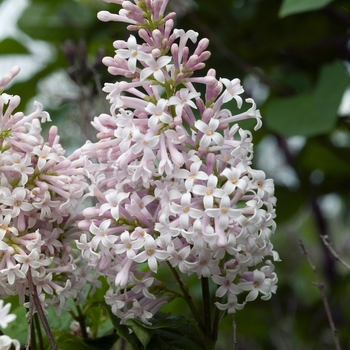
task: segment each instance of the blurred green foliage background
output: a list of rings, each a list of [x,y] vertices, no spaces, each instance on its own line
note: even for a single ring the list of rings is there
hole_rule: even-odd
[[[247,96],[257,100],[263,117],[263,128],[253,134],[255,142],[255,167],[263,168],[276,183],[277,211],[277,229],[272,242],[283,260],[275,266],[279,277],[278,293],[269,302],[255,301],[236,314],[238,349],[319,349],[334,349],[333,338],[319,289],[313,284],[316,280],[298,242],[302,240],[324,285],[327,298],[343,349],[350,349],[350,271],[338,262],[323,243],[321,237],[328,236],[332,246],[342,259],[350,261],[350,96],[339,108],[346,90],[349,86],[350,50],[350,0],[170,0],[170,7],[177,12],[176,27],[197,30],[201,37],[209,38],[212,55],[206,67],[216,69],[218,77],[241,78]],[[17,23],[21,35],[4,38],[0,41],[0,60],[15,57],[36,57],[32,43],[45,43],[48,57],[27,80],[14,83],[6,93],[21,95],[23,109],[30,111],[34,99],[41,100],[51,115],[53,122],[59,126],[62,142],[68,149],[81,145],[87,139],[94,139],[94,132],[89,122],[101,112],[108,112],[109,107],[101,88],[105,82],[114,81],[100,61],[104,55],[114,56],[112,42],[118,39],[127,39],[129,35],[122,23],[103,23],[97,20],[96,13],[101,10],[118,11],[118,6],[97,0],[29,0]],[[218,349],[232,349],[232,322],[229,318],[223,322]],[[170,307],[185,308],[180,302]],[[248,122],[242,126],[252,128],[254,124]]]

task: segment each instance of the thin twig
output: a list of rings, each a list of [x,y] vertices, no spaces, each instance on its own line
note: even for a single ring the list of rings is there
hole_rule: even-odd
[[[333,337],[335,345],[337,350],[341,350],[341,349],[338,336],[338,332],[335,326],[329,305],[326,295],[324,287],[324,285],[321,281],[316,270],[316,268],[312,261],[310,256],[307,251],[302,241],[303,240],[299,240],[299,243],[304,254],[311,268],[316,279],[317,283],[313,283],[319,288],[321,295],[322,299],[327,316],[332,332]]]
[[[199,327],[202,331],[203,332],[205,332],[205,327],[202,321],[197,309],[194,304],[192,300],[192,298],[188,292],[188,289],[181,279],[175,268],[171,266],[171,265],[168,261],[167,264],[168,265],[176,280],[183,294],[184,298],[190,309]]]
[[[331,245],[329,241],[328,240],[328,236],[324,236],[322,235],[320,236],[325,246],[337,261],[343,265],[348,269],[350,270],[350,265],[343,260],[334,249]]]
[[[212,340],[215,344],[218,338],[218,335],[220,319],[220,310],[216,307],[215,306],[213,319],[212,336]]]
[[[45,349],[44,348],[43,338],[40,325],[40,321],[37,313],[33,314],[35,327],[37,331],[38,337],[39,349],[41,350]]]
[[[233,350],[236,350],[237,348],[237,332],[236,334],[237,329],[237,325],[235,321],[235,314],[232,314],[232,320],[233,336]]]
[[[31,297],[31,301],[33,301],[38,314],[41,321],[45,330],[47,336],[52,349],[57,350],[58,350],[58,348],[53,337],[51,330],[48,323],[42,307],[41,304],[37,291],[36,287],[33,283],[31,271],[31,267],[28,270],[28,279],[29,289]]]
[[[209,282],[207,277],[202,277],[201,280],[202,289],[203,305],[204,321],[206,336],[211,338],[211,320],[210,299]]]
[[[27,322],[28,322],[28,327],[26,344],[25,346],[26,350],[28,350],[30,349],[31,341],[32,325],[33,309],[33,302],[31,293],[30,292],[29,301],[29,306]]]

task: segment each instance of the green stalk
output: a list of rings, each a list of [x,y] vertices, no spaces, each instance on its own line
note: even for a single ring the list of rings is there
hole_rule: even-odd
[[[201,280],[202,289],[203,305],[204,322],[205,330],[204,334],[205,338],[204,340],[205,350],[215,350],[215,341],[212,336],[211,314],[211,302],[209,286],[209,279],[206,277],[202,277]]]
[[[33,325],[31,328],[30,348],[28,349],[33,350],[37,350],[36,339],[35,327]]]
[[[215,306],[214,313],[213,321],[212,334],[212,340],[214,343],[215,344],[218,338],[219,327],[220,319],[220,310],[216,307]]]
[[[86,331],[85,317],[79,305],[76,305],[76,308],[78,312],[78,317],[76,317],[76,319],[79,323],[81,329],[82,335],[84,339],[88,338],[87,329]]]
[[[40,350],[44,350],[44,346],[43,337],[41,329],[39,317],[37,313],[36,313],[32,316],[34,317],[34,321],[36,332],[38,337],[39,347]]]
[[[202,288],[203,306],[204,320],[205,332],[206,338],[209,338],[211,334],[211,309],[210,300],[209,283],[208,278],[202,276],[201,281]]]

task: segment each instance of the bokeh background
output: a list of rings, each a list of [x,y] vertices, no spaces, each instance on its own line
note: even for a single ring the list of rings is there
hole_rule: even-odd
[[[326,295],[342,348],[350,350],[350,270],[339,262],[321,238],[326,237],[340,258],[350,264],[350,94],[349,89],[350,47],[350,0],[170,0],[170,7],[177,12],[176,28],[198,30],[200,38],[209,37],[212,55],[207,64],[207,68],[215,68],[219,77],[240,78],[246,91],[245,97],[253,97],[257,101],[263,117],[263,127],[253,134],[255,146],[254,166],[262,169],[275,180],[277,203],[277,229],[272,241],[282,260],[275,265],[280,280],[277,294],[268,302],[257,300],[238,312],[235,317],[239,349],[318,350],[335,348],[331,330],[319,288],[314,284],[317,280],[300,246],[302,242],[315,266]],[[104,9],[115,13],[120,7],[97,0],[2,0],[0,4],[0,75],[6,74],[14,64],[22,65],[22,72],[6,93],[21,95],[21,110],[31,111],[34,99],[41,101],[60,131],[62,144],[68,151],[80,146],[88,139],[93,140],[95,133],[90,124],[94,116],[110,109],[101,88],[105,82],[114,81],[100,61],[104,55],[114,56],[112,41],[119,39],[128,39],[129,34],[122,23],[103,23],[97,20],[96,13]],[[232,320],[228,318],[223,321],[218,349],[232,349]],[[254,122],[247,121],[241,126],[253,129]],[[181,304],[174,303],[168,310],[182,308]]]

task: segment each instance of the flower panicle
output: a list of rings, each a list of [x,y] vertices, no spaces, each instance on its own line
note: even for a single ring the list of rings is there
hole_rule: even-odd
[[[29,291],[27,274],[30,270],[44,308],[52,304],[59,313],[67,297],[78,297],[84,288],[85,280],[78,272],[87,264],[78,262],[80,252],[71,248],[73,230],[69,228],[76,209],[87,186],[85,169],[91,163],[77,151],[68,158],[59,142],[58,130],[54,125],[50,128],[47,141],[43,138],[41,124],[50,120],[50,116],[39,102],[34,102],[34,111],[27,115],[21,112],[16,112],[20,102],[20,96],[12,96],[2,92],[0,96],[0,297],[5,298],[10,295],[18,295],[22,304]],[[1,90],[19,73],[19,67],[14,67],[7,76],[0,79]],[[72,281],[70,285],[65,285],[64,280]]]
[[[97,164],[89,168],[90,188],[88,193],[99,201],[94,207],[85,209],[83,213],[85,217],[78,225],[85,232],[76,242],[83,258],[110,282],[111,287],[104,297],[113,310],[124,322],[132,316],[148,323],[155,311],[154,298],[165,302],[174,298],[169,293],[155,296],[152,292],[159,283],[156,272],[166,264],[186,275],[196,274],[200,278],[209,278],[217,287],[218,309],[233,313],[259,296],[268,300],[276,291],[277,277],[273,270],[273,261],[280,260],[270,240],[275,228],[275,199],[273,181],[266,178],[263,172],[252,168],[253,148],[251,131],[240,128],[238,122],[250,118],[256,119],[255,131],[261,126],[261,116],[253,99],[242,99],[243,89],[239,79],[217,78],[213,68],[200,77],[196,72],[202,70],[210,56],[208,39],[198,40],[198,33],[174,28],[173,14],[165,15],[167,1],[160,0],[110,1],[123,6],[117,15],[100,11],[98,17],[104,21],[117,21],[127,23],[129,29],[137,31],[138,35],[130,35],[127,41],[120,40],[114,41],[115,57],[104,57],[103,62],[112,76],[121,76],[123,80],[106,84],[104,90],[110,103],[110,114],[104,113],[94,119],[93,125],[98,132],[98,143],[86,143],[81,149],[81,154],[98,160]],[[234,100],[240,110],[246,102],[251,107],[234,116],[224,105]],[[204,85],[205,93],[201,94],[198,84]],[[146,264],[148,269],[140,268]]]

